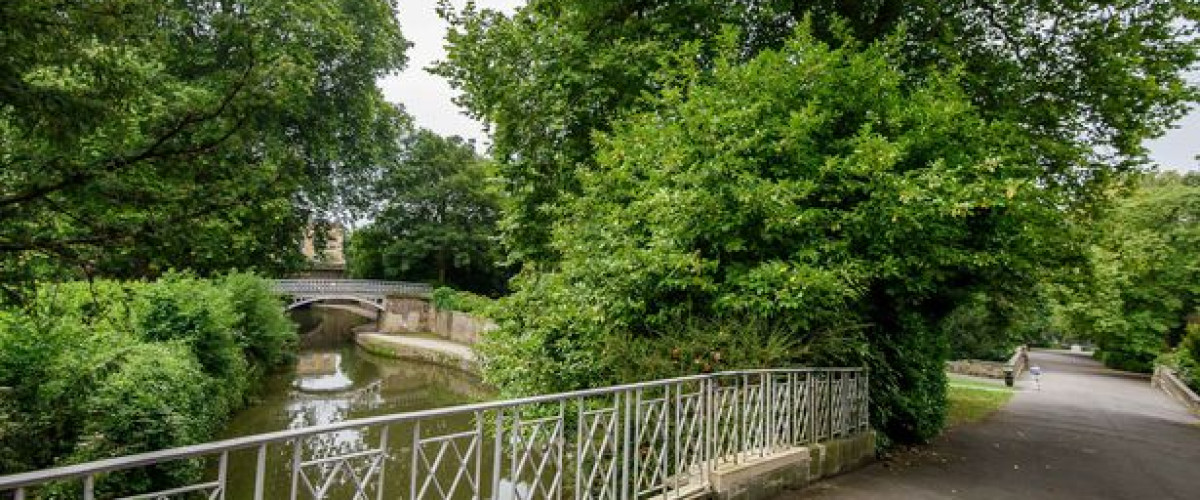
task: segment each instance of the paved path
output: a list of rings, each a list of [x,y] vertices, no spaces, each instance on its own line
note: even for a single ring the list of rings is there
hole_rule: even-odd
[[[901,454],[894,460],[820,482],[807,489],[783,495],[778,500],[825,499],[1200,499],[1200,421],[1159,391],[1151,388],[1147,377],[1108,370],[1087,356],[1058,351],[1035,351],[1030,361],[1044,370],[1040,392],[1027,377],[1017,383],[1019,391],[1005,408],[983,421],[953,429],[923,450]]]

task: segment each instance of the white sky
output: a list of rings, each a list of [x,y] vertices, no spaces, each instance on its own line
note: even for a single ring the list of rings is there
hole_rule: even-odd
[[[443,78],[427,73],[424,69],[445,56],[444,37],[448,26],[436,13],[437,0],[400,0],[397,14],[405,37],[414,45],[408,50],[409,63],[404,72],[383,79],[380,83],[386,98],[404,105],[418,125],[443,135],[459,135],[485,147],[489,142],[481,124],[468,117],[451,100],[456,94]],[[1200,162],[1194,158],[1200,154],[1200,111],[1194,111],[1179,123],[1177,128],[1161,138],[1147,143],[1153,160],[1170,169],[1200,171]],[[511,12],[526,0],[475,0],[479,8],[490,8]],[[455,7],[462,8],[467,0],[451,0]],[[1194,81],[1200,78],[1199,72],[1192,74]]]

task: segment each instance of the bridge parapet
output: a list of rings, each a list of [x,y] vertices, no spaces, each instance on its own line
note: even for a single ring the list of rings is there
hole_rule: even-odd
[[[188,492],[224,499],[230,484],[253,485],[252,498],[408,498],[414,500],[533,498],[589,500],[652,500],[715,494],[719,498],[745,498],[746,488],[778,483],[774,477],[812,478],[808,464],[828,464],[832,456],[845,463],[854,463],[873,450],[868,419],[868,375],[855,368],[795,368],[698,375],[633,384],[357,419],[333,424],[282,431],[14,475],[0,477],[0,496],[7,491],[17,499],[34,498],[55,482],[82,484],[85,500],[92,500],[97,488],[121,481],[118,472],[204,458],[217,466],[203,481],[160,491],[140,492],[132,498],[155,498]],[[256,459],[243,466],[230,465],[231,455]],[[251,497],[250,491],[237,491],[234,495]]]
[[[386,311],[386,299],[391,296],[402,296],[426,299],[431,298],[432,288],[429,284],[392,281],[353,279],[283,279],[275,281],[275,289],[278,293],[292,297],[287,309],[289,310],[315,302],[330,301],[354,301],[370,305],[379,311]]]
[[[281,279],[275,281],[275,290],[281,293],[291,295],[354,295],[358,294],[373,295],[408,295],[422,297],[429,297],[433,289],[429,284],[394,281],[355,279]]]

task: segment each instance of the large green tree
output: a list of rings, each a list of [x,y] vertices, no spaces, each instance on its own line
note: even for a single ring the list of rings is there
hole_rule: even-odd
[[[184,1],[108,0],[81,2],[18,0],[0,4],[0,197],[0,272],[7,284],[63,269],[110,275],[154,275],[169,267],[193,268],[205,273],[234,266],[279,270],[296,263],[302,229],[310,218],[364,204],[349,189],[374,178],[374,166],[393,156],[397,129],[405,124],[404,113],[383,101],[375,79],[402,66],[406,44],[393,15],[393,0],[326,0]]]
[[[650,76],[663,65],[662,55],[689,41],[701,42],[700,63],[709,66],[716,33],[725,25],[740,29],[739,58],[745,59],[780,44],[807,15],[812,18],[817,38],[830,42],[845,34],[867,42],[884,38],[903,26],[906,78],[921,79],[929,72],[962,67],[964,91],[985,117],[1012,120],[1037,139],[1028,146],[1036,152],[1042,183],[1068,188],[1074,197],[1117,173],[1134,168],[1144,160],[1143,140],[1160,134],[1196,95],[1180,74],[1196,61],[1196,23],[1200,10],[1195,0],[1142,0],[1062,2],[1057,0],[718,0],[650,1],[532,0],[512,16],[471,7],[457,12],[443,3],[443,12],[453,23],[448,59],[438,70],[463,92],[460,102],[492,128],[495,155],[514,202],[504,225],[505,240],[516,259],[537,263],[555,260],[548,243],[553,222],[564,216],[563,198],[580,190],[577,167],[594,165],[594,132],[609,130],[614,119],[641,106],[643,94],[659,92],[663,87]]]
[[[510,257],[527,265],[509,310],[517,312],[495,354],[524,365],[495,377],[517,392],[603,381],[615,377],[603,354],[614,331],[650,338],[664,319],[768,312],[795,330],[865,333],[874,367],[875,423],[898,440],[923,440],[938,429],[945,318],[978,296],[993,301],[1032,289],[1046,268],[1081,251],[1069,240],[1108,181],[1145,164],[1144,139],[1160,134],[1197,96],[1181,74],[1197,61],[1197,2],[1185,0],[1062,2],[1047,0],[879,0],[643,1],[534,0],[511,16],[474,8],[442,10],[453,25],[448,60],[437,69],[463,92],[460,102],[491,127],[501,181],[512,201],[500,226]],[[721,72],[781,48],[798,26],[808,24],[816,42],[895,40],[889,62],[860,73],[841,84],[837,90],[794,97],[820,74],[774,67],[793,78],[789,82],[721,81]],[[767,114],[740,123],[703,115],[733,108],[760,114],[778,101],[789,102],[797,114],[833,115],[820,130],[774,128]],[[660,210],[605,218],[597,193],[623,194],[622,183],[631,183],[628,211],[652,203],[672,204],[679,213]],[[940,88],[947,74],[957,75],[943,103],[899,111],[886,105],[894,96]],[[762,188],[693,213],[688,204],[741,191],[743,178],[724,163],[758,168]],[[698,97],[690,85],[709,81],[738,101],[725,109],[665,100]],[[802,214],[788,222],[820,236],[772,233],[787,225],[755,226],[755,221],[795,210]],[[953,128],[933,129],[899,116],[962,119]],[[708,168],[729,170],[710,184],[679,186]],[[892,148],[837,149],[879,134]],[[929,206],[906,214],[888,203],[919,199]],[[724,135],[671,132],[676,127],[720,128]],[[682,90],[672,67],[695,68]],[[664,132],[634,131],[637,121],[651,121]],[[636,160],[637,168],[621,176],[609,173]],[[779,97],[760,96],[754,84],[773,88]],[[738,33],[732,43],[720,41],[725,26]],[[754,196],[780,207],[753,207]],[[639,141],[655,147],[632,155]],[[693,47],[682,58],[674,54],[680,46]]]
[[[958,304],[991,283],[1028,274],[1044,255],[1036,229],[1059,219],[1054,192],[1039,184],[1027,134],[1010,121],[986,119],[962,91],[955,75],[931,76],[916,85],[896,66],[898,42],[860,47],[852,42],[831,49],[803,30],[780,50],[767,50],[745,63],[738,63],[738,42],[731,36],[710,71],[695,64],[698,43],[680,51],[670,62],[662,97],[647,104],[653,109],[627,116],[597,139],[597,166],[580,172],[580,193],[572,198],[550,241],[561,260],[553,272],[526,271],[517,281],[488,349],[490,379],[512,392],[571,389],[621,378],[615,368],[631,357],[629,337],[670,344],[681,338],[704,343],[706,338],[677,331],[693,317],[736,324],[742,335],[756,335],[762,326],[795,342],[791,357],[773,362],[872,366],[874,424],[896,440],[924,440],[938,431],[943,420],[945,339],[936,323]],[[699,360],[684,370],[704,370]]]
[[[499,263],[501,258],[496,231],[499,208],[499,199],[494,187],[490,186],[486,163],[476,152],[473,144],[457,136],[442,137],[428,130],[421,130],[405,139],[399,158],[382,175],[377,192],[382,204],[371,225],[353,232],[349,248],[350,273],[358,277],[429,281],[483,293],[493,293],[503,288],[507,277]]]
[[[1200,313],[1200,175],[1167,173],[1144,177],[1132,190],[1105,213],[1097,227],[1097,234],[1086,264],[1077,268],[1077,278],[1062,286],[1058,308],[1060,329],[1095,340],[1106,363],[1119,368],[1148,371],[1159,354],[1178,345],[1185,335],[1189,317],[1196,318]]]

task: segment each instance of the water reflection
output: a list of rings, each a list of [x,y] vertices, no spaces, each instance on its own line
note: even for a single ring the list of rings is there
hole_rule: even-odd
[[[301,348],[293,369],[269,378],[258,400],[231,420],[223,436],[227,438],[280,430],[317,426],[370,416],[450,406],[488,399],[492,394],[477,378],[461,371],[436,365],[388,359],[369,354],[352,343],[352,329],[365,321],[345,311],[315,310],[300,313],[296,318],[301,327]],[[318,435],[304,440],[302,459],[339,455],[376,448],[383,444],[380,429],[350,429]],[[305,475],[295,478],[290,474],[293,446],[277,445],[268,449],[267,498],[274,498],[289,490],[294,481],[319,483],[337,464],[319,464],[304,469]],[[397,459],[411,444],[411,426],[395,425],[390,430],[386,445],[398,453],[386,462],[388,491],[408,491],[408,474],[400,471],[408,466]],[[247,498],[253,493],[254,449],[232,454],[228,498]],[[429,430],[467,429],[472,425],[470,415],[438,421]],[[331,487],[330,497],[342,497],[334,492],[353,486],[344,478]]]

